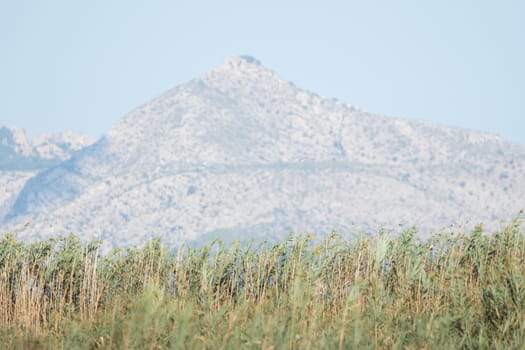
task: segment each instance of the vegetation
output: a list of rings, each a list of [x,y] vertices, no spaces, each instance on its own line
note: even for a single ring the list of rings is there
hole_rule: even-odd
[[[423,243],[414,238],[415,230],[409,230],[395,238],[383,232],[372,238],[361,238],[349,243],[336,235],[316,244],[308,237],[290,237],[279,245],[233,244],[225,247],[218,240],[203,248],[184,247],[175,252],[163,247],[158,239],[149,242],[142,249],[115,250],[104,256],[99,255],[99,242],[83,244],[74,236],[30,244],[19,243],[13,235],[6,235],[0,242],[0,341],[3,348],[29,349],[40,348],[63,349],[289,349],[335,349],[368,348],[445,349],[449,348],[496,349],[520,348],[525,342],[525,240],[517,219],[500,233],[484,235],[480,226],[470,234],[436,235]]]

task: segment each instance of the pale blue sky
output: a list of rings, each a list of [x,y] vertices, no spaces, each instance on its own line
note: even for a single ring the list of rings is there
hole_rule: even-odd
[[[72,129],[100,136],[130,110],[166,90],[200,75],[221,63],[230,54],[250,54],[298,86],[384,115],[424,120],[496,133],[525,145],[525,1],[372,1],[247,1],[200,1],[196,0],[162,1],[56,1],[0,0],[0,124],[15,125],[25,128],[30,135]]]

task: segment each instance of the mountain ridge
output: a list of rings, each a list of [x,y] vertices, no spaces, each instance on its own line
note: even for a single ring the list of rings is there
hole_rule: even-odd
[[[70,158],[72,154],[93,143],[95,139],[77,132],[69,131],[53,134],[47,134],[39,135],[31,140],[26,135],[25,131],[19,127],[2,126],[0,129],[0,170],[8,171],[11,170],[35,170],[47,168],[57,164]]]

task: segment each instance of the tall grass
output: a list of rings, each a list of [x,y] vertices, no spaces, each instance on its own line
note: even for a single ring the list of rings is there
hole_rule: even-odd
[[[158,240],[150,241],[141,249],[114,250],[108,255],[100,256],[98,242],[83,244],[74,236],[25,245],[10,234],[0,240],[0,340],[5,348],[27,349],[40,348],[65,349],[177,349],[181,348],[226,349],[236,348],[273,349],[424,348],[506,349],[521,348],[525,341],[525,240],[517,219],[502,232],[485,236],[480,227],[468,234],[437,235],[422,243],[415,238],[415,230],[408,230],[398,237],[382,234],[349,242],[335,235],[315,244],[308,236],[290,237],[279,244],[243,245],[236,243],[226,246],[216,241],[203,248],[184,247],[175,252],[169,250]]]

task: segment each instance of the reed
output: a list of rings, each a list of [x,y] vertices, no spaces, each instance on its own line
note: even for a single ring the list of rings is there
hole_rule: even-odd
[[[100,254],[100,242],[83,243],[73,235],[30,244],[20,242],[11,234],[0,239],[0,339],[4,348],[23,349],[45,348],[56,349],[231,349],[376,348],[438,349],[447,348],[498,349],[521,348],[525,341],[525,240],[517,217],[505,230],[486,235],[480,226],[469,234],[435,235],[429,240],[419,241],[413,228],[396,237],[382,232],[374,237],[346,241],[334,234],[321,242],[314,242],[311,236],[290,236],[278,244],[233,244],[226,246],[217,240],[202,248],[182,247],[175,252],[162,245],[160,239],[151,240],[143,248],[116,249],[105,255]]]

